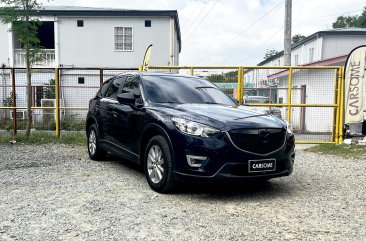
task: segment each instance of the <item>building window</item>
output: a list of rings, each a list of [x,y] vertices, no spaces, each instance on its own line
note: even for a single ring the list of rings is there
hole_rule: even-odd
[[[83,77],[78,77],[78,84],[84,84],[85,82],[85,78]]]
[[[37,107],[41,107],[42,103],[42,99],[44,98],[44,91],[43,86],[36,86],[35,89],[35,106]]]
[[[77,20],[77,27],[83,27],[84,26],[83,21],[84,20]]]
[[[151,20],[145,20],[145,27],[151,27]]]
[[[299,62],[298,61],[298,57],[299,57],[297,53],[294,57],[295,66],[298,66]]]
[[[313,62],[314,60],[314,48],[310,48],[309,51],[309,62]]]
[[[132,27],[115,27],[114,30],[114,38],[115,50],[118,51],[133,51],[133,31]]]

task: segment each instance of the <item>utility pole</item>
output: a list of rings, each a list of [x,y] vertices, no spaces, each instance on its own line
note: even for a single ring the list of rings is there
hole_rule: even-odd
[[[284,37],[284,65],[287,66],[291,66],[291,36],[292,16],[292,0],[285,0],[285,18]]]

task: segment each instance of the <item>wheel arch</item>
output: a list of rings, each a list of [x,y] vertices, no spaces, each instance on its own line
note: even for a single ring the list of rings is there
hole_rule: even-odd
[[[96,124],[98,130],[99,132],[99,128],[98,123],[96,119],[93,115],[88,115],[86,122],[86,128],[85,130],[87,134],[89,129],[92,124]]]
[[[167,141],[170,149],[173,160],[175,159],[174,151],[170,136],[169,135],[165,128],[158,124],[154,123],[149,123],[151,124],[146,125],[142,133],[141,138],[139,153],[140,159],[140,163],[143,164],[144,162],[144,154],[147,145],[149,141],[152,137],[157,135],[161,135],[166,138]]]

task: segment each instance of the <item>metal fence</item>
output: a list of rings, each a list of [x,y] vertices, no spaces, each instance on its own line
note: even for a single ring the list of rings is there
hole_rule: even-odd
[[[84,130],[85,126],[85,119],[88,107],[88,102],[95,94],[103,82],[107,79],[118,74],[125,72],[132,71],[138,69],[106,69],[84,68],[74,68],[70,69],[62,68],[58,69],[36,68],[32,68],[31,89],[30,91],[32,100],[32,128],[35,130],[55,131],[58,136],[62,130],[69,131],[77,131]],[[0,130],[11,132],[15,134],[19,131],[25,131],[27,115],[27,85],[26,70],[23,68],[1,68],[0,73]]]
[[[278,66],[270,67],[248,66],[231,67],[213,66],[196,67],[166,66],[154,66],[149,68],[149,71],[199,76],[215,84],[231,96],[237,99],[246,108],[270,112],[291,123],[295,132],[297,143],[341,143],[343,128],[342,118],[343,102],[343,68],[338,66],[330,67],[288,67]],[[63,131],[84,130],[85,120],[89,101],[95,94],[105,80],[115,75],[138,69],[110,69],[80,68],[38,69],[34,68],[32,72],[32,85],[31,89],[32,103],[32,127],[36,130],[46,130],[55,131],[57,136]],[[27,85],[25,68],[2,68],[0,74],[0,130],[7,130],[15,134],[20,130],[24,130],[27,116]]]

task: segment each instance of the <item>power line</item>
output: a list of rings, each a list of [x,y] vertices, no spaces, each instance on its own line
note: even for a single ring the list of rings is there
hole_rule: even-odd
[[[187,28],[188,30],[190,26],[191,27],[194,22],[195,24],[195,22],[198,18],[200,16],[200,12],[202,12],[207,5],[208,5],[211,0],[210,0],[206,3],[203,3],[201,7],[202,8],[196,7],[196,9],[194,9],[199,11],[194,11],[191,16],[195,16],[194,18],[188,18],[190,19],[183,24],[182,25],[182,30],[183,28],[186,24],[190,23],[188,27]],[[188,21],[191,20],[192,20],[193,19],[193,21]]]
[[[261,27],[265,25],[266,23],[267,25],[267,22],[271,20],[272,16],[277,12],[278,8],[277,7],[276,11],[272,12],[270,15],[266,15],[268,16],[268,19],[262,22],[257,28],[257,29],[261,29]],[[252,38],[257,32],[252,31],[251,34],[247,35],[245,38],[245,39]],[[229,59],[234,55],[230,55],[228,56],[220,62],[222,63],[226,62]],[[233,54],[236,55],[241,53],[235,53],[237,54]]]
[[[212,10],[218,2],[219,1],[215,1],[214,3],[201,20],[190,33],[184,40],[185,40],[189,39],[190,35],[191,37],[192,35],[203,22],[206,18],[208,15]]]
[[[284,30],[282,28],[281,29],[277,31],[272,35],[268,38],[264,40],[264,41],[259,44],[259,46],[261,46],[268,42],[273,38],[280,33],[280,30]],[[252,50],[251,54],[248,55],[247,53],[246,57],[239,61],[237,62],[240,64],[241,64],[251,56],[252,56],[253,51]]]
[[[342,16],[343,14],[347,14],[351,13],[360,12],[364,10],[362,9],[360,10],[356,10],[339,13],[336,13],[327,15],[315,16],[311,17],[311,19],[323,18],[328,17],[335,16],[339,15],[337,16]],[[294,18],[294,20],[300,20],[309,19],[309,17],[306,17],[302,18]]]
[[[204,57],[199,60],[204,60],[208,57],[217,52],[222,52],[226,49],[228,48],[228,44],[236,39],[243,33],[247,31],[253,27],[259,22],[267,16],[272,12],[278,9],[284,1],[285,0],[283,0],[280,2],[268,11],[267,12],[252,23],[248,25],[232,38],[229,40],[219,45],[215,50],[208,54]],[[219,48],[224,45],[227,46],[223,48]]]
[[[321,16],[317,16],[311,17],[311,19],[318,18],[327,17],[331,16],[340,15],[348,13],[358,12],[363,11],[363,9],[361,10],[356,10],[339,13],[326,15]],[[278,35],[280,30],[279,30],[276,32],[267,39],[262,42],[262,43],[258,45],[261,46],[263,45],[272,39],[277,35]],[[239,66],[241,64],[250,57],[253,55],[251,54],[249,54],[244,58],[238,62]],[[296,18],[299,20],[304,19],[308,19],[306,18]]]

